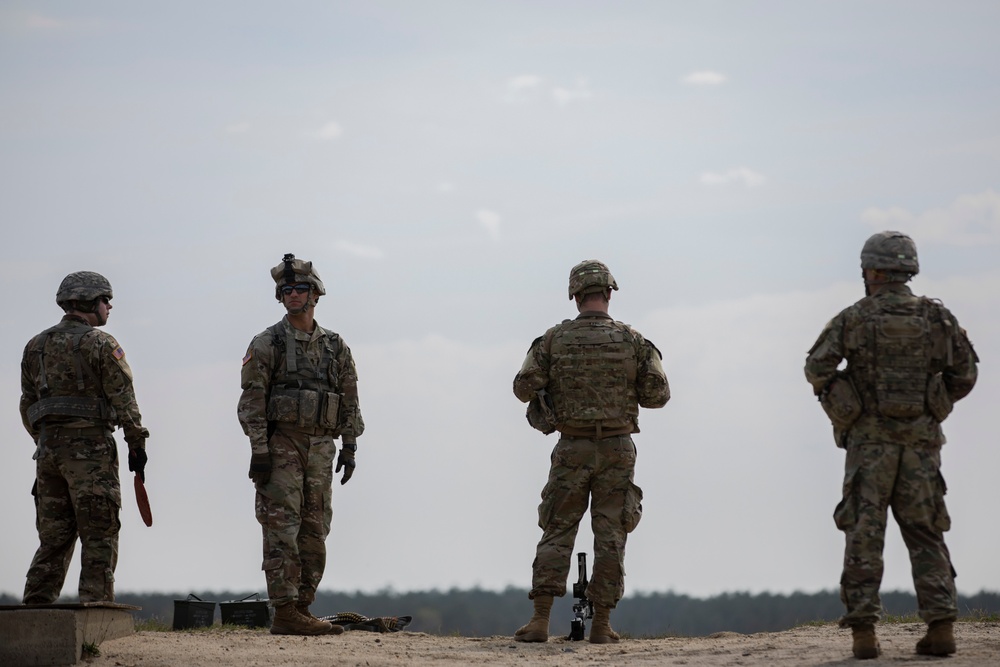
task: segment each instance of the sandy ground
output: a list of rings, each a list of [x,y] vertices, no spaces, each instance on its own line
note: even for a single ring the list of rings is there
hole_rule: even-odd
[[[850,655],[850,632],[831,625],[801,627],[784,632],[751,634],[725,633],[696,638],[626,639],[616,645],[594,645],[551,638],[546,644],[520,644],[507,637],[474,638],[433,636],[422,633],[379,634],[355,631],[336,636],[310,637],[273,636],[262,630],[230,630],[165,632],[140,632],[132,636],[105,642],[100,648],[101,655],[82,664],[97,666],[150,667],[182,665],[194,667],[241,667],[287,665],[317,666],[348,665],[371,667],[386,665],[571,665],[769,665],[843,665],[858,664]],[[883,654],[873,665],[889,663],[895,665],[939,663],[948,667],[1000,665],[1000,623],[962,623],[955,625],[959,653],[946,659],[917,656],[913,647],[925,630],[922,624],[885,624],[878,628]]]

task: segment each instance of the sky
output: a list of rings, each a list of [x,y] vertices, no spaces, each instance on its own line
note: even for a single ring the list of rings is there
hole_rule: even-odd
[[[531,430],[510,385],[533,338],[577,312],[565,294],[569,269],[584,258],[606,261],[618,282],[610,313],[637,328],[661,350],[674,397],[664,408],[641,413],[635,480],[645,493],[643,520],[628,540],[626,593],[814,592],[838,587],[844,539],[831,518],[841,494],[844,454],[801,372],[806,353],[830,317],[863,296],[858,254],[867,236],[889,228],[912,234],[922,267],[913,290],[945,301],[982,358],[980,383],[945,423],[943,466],[953,527],[947,536],[962,593],[1000,590],[1000,537],[994,509],[1000,458],[991,411],[1000,397],[993,361],[1000,343],[1000,10],[996,2],[717,2],[467,1],[78,3],[6,1],[0,7],[0,280],[14,290],[0,328],[0,424],[5,472],[0,490],[0,591],[19,596],[37,542],[31,496],[33,445],[18,417],[20,356],[28,339],[60,319],[54,291],[67,272],[97,270],[114,284],[114,308],[106,328],[125,349],[149,439],[146,483],[155,524],[142,525],[124,470],[118,591],[265,591],[246,440],[236,417],[241,360],[252,337],[283,316],[268,272],[288,251],[313,262],[328,289],[316,308],[317,322],[341,334],[356,358],[366,432],[359,440],[357,471],[348,485],[334,484],[334,515],[324,589],[342,591],[528,587],[539,530],[536,510],[555,438]],[[912,590],[908,560],[897,526],[889,521],[884,590]],[[585,518],[575,548],[594,554]],[[63,593],[75,594],[78,555]]]

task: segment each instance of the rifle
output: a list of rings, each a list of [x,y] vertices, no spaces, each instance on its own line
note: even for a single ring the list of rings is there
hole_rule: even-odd
[[[575,600],[573,607],[574,618],[571,623],[571,631],[567,639],[573,641],[585,640],[586,620],[593,617],[593,602],[586,597],[588,582],[586,560],[586,553],[581,551],[577,554],[578,564],[578,581],[573,584],[573,596]]]

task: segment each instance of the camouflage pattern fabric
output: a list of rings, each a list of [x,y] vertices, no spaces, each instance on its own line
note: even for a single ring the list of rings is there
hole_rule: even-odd
[[[841,598],[847,610],[840,622],[844,627],[877,622],[881,613],[879,590],[883,572],[883,551],[888,509],[891,508],[909,552],[920,616],[927,623],[938,620],[954,620],[957,615],[957,601],[953,569],[943,535],[951,526],[944,500],[946,486],[940,471],[940,448],[873,444],[851,446],[847,453],[843,498],[837,507],[834,516],[837,525],[846,535],[844,566],[841,582]]]
[[[636,451],[630,436],[622,435],[597,440],[569,437],[560,438],[552,452],[549,478],[542,491],[538,514],[543,534],[536,550],[530,599],[540,595],[564,596],[574,545],[580,521],[590,505],[592,529],[594,536],[594,566],[586,594],[596,604],[614,609],[624,592],[624,560],[627,535],[638,521],[642,492],[633,482]]]
[[[114,601],[114,574],[118,558],[119,513],[121,504],[116,446],[110,431],[105,437],[42,437],[40,452],[36,464],[36,524],[40,545],[29,568],[23,599],[24,604],[48,604],[57,601],[78,539],[81,543],[81,569],[78,592],[81,602]]]
[[[332,464],[336,450],[334,439],[329,435],[311,436],[280,425],[270,439],[272,473],[267,483],[256,485],[256,518],[263,528],[263,569],[271,602],[275,606],[292,601],[311,605],[326,567],[326,539],[329,534],[332,520]]]
[[[552,395],[557,424],[562,434],[552,453],[549,477],[540,497],[539,524],[543,534],[536,550],[530,599],[543,595],[564,596],[578,526],[589,505],[594,536],[594,566],[587,594],[597,605],[614,608],[624,593],[624,554],[627,534],[634,529],[641,515],[642,490],[633,483],[636,450],[629,434],[638,432],[638,407],[660,408],[670,399],[670,390],[658,350],[633,329],[600,312],[584,312],[575,320],[567,320],[534,341],[514,382],[514,393],[523,403],[531,400],[543,388]],[[599,375],[622,380],[611,385],[595,378]],[[564,363],[571,356],[575,363]]]
[[[67,315],[57,326],[33,338],[26,346],[21,367],[21,414],[24,425],[36,444],[36,525],[40,543],[29,568],[23,601],[30,604],[53,603],[59,596],[78,536],[81,543],[81,568],[79,594],[81,601],[114,601],[114,576],[118,555],[119,512],[121,504],[116,444],[111,431],[120,424],[131,447],[143,448],[149,432],[142,426],[132,382],[132,374],[120,345],[111,335],[95,329],[77,316]],[[27,413],[43,397],[102,398],[109,408],[106,419],[50,414],[33,423]],[[79,340],[79,358],[73,350],[73,340]]]
[[[49,396],[85,397],[104,398],[112,409],[109,418],[103,422],[90,419],[48,417],[46,423],[77,427],[86,427],[103,424],[111,430],[117,425],[123,429],[125,441],[132,447],[144,447],[148,432],[142,425],[133,385],[132,373],[122,348],[112,335],[91,326],[79,317],[67,314],[48,334],[35,336],[26,346],[22,360],[20,409],[23,425],[36,442],[40,431],[37,424],[32,425],[28,417],[29,408],[41,398],[40,388],[47,384]],[[80,350],[84,367],[78,379],[75,355],[72,350],[73,338],[81,333]],[[44,353],[44,378],[41,371],[43,360],[40,353]],[[82,390],[78,385],[78,381],[84,382]]]
[[[872,319],[884,312],[914,312],[925,303],[929,309],[930,335],[933,339],[933,355],[930,361],[928,382],[941,382],[950,402],[957,402],[971,391],[977,379],[977,358],[971,344],[955,318],[945,307],[936,302],[915,296],[905,284],[892,284],[848,307],[829,322],[808,354],[805,366],[805,373],[817,396],[821,396],[831,381],[837,377],[837,369],[842,360],[847,359],[846,377],[850,379],[864,406],[861,415],[848,430],[836,432],[838,446],[845,447],[855,444],[903,444],[913,446],[941,446],[945,441],[940,422],[929,410],[914,418],[898,419],[884,415],[879,408],[879,389],[875,381],[875,367],[880,361],[875,355],[875,341],[870,339]]]
[[[353,443],[364,432],[364,423],[360,409],[357,386],[357,373],[350,349],[337,334],[317,325],[312,334],[293,329],[285,316],[278,325],[284,339],[289,333],[295,338],[296,356],[301,365],[321,370],[327,385],[340,396],[338,433],[344,443]],[[268,410],[274,376],[286,374],[287,360],[274,340],[273,332],[268,329],[255,336],[243,360],[241,379],[242,392],[238,406],[238,417],[245,434],[249,437],[252,453],[268,453]],[[336,337],[339,341],[336,357],[328,368],[320,368],[329,337]]]
[[[547,389],[553,400],[557,424],[584,426],[596,419],[611,418],[615,427],[624,426],[627,432],[638,433],[638,408],[660,408],[670,399],[670,392],[659,351],[637,331],[603,313],[584,312],[574,320],[567,320],[552,328],[533,342],[513,384],[514,395],[525,404],[535,397],[538,390]],[[609,373],[621,380],[616,385],[607,387],[583,381]],[[564,363],[568,357],[573,357],[574,364]]]
[[[836,444],[847,449],[843,497],[833,516],[839,529],[845,532],[846,542],[841,592],[847,611],[840,624],[850,626],[878,621],[881,611],[879,592],[883,569],[882,555],[888,508],[892,509],[909,551],[921,618],[927,621],[954,619],[957,611],[953,569],[943,535],[951,526],[944,500],[946,486],[940,472],[940,447],[946,442],[940,424],[955,402],[966,396],[976,384],[978,358],[966,334],[952,314],[938,302],[915,296],[905,284],[891,283],[847,308],[830,321],[808,354],[804,374],[822,401],[834,381],[848,381],[860,400],[860,411],[853,423],[834,426]],[[886,336],[876,328],[886,324],[885,314],[907,319],[925,332],[907,348],[916,352],[911,364],[923,364],[926,374],[923,413],[907,418],[891,416],[913,388],[912,366],[897,374],[888,373],[879,365],[900,365],[900,360],[890,355],[879,356],[879,338]],[[846,359],[847,368],[838,372],[838,366]],[[886,396],[894,405],[886,409]]]
[[[272,472],[268,483],[256,485],[255,511],[263,533],[263,568],[272,604],[279,605],[290,601],[311,604],[324,573],[326,562],[326,542],[332,519],[332,467],[336,452],[335,435],[339,433],[345,443],[354,443],[364,430],[357,393],[357,375],[350,350],[336,334],[317,325],[311,334],[291,328],[286,316],[277,328],[282,339],[291,338],[295,345],[294,362],[297,366],[321,371],[321,388],[340,394],[338,427],[334,429],[300,426],[296,423],[268,421],[268,410],[275,378],[288,377],[288,357],[275,342],[271,328],[254,337],[244,358],[241,382],[243,391],[238,404],[238,418],[250,441],[252,453],[270,453]],[[334,346],[337,355],[323,368],[322,361]],[[333,336],[340,342],[335,346],[327,344]]]

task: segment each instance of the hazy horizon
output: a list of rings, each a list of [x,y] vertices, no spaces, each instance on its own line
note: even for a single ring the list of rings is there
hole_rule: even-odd
[[[35,547],[32,444],[18,417],[20,359],[28,338],[59,321],[55,289],[69,271],[98,270],[114,284],[114,308],[106,328],[126,351],[149,439],[146,482],[155,524],[142,526],[125,470],[117,590],[263,590],[260,527],[255,520],[247,441],[236,418],[241,360],[252,337],[283,317],[268,270],[288,251],[313,262],[329,290],[316,309],[317,322],[341,334],[356,358],[364,422],[353,480],[333,487],[334,518],[323,590],[527,588],[539,530],[536,511],[555,439],[531,430],[510,385],[532,340],[575,311],[565,292],[569,269],[584,258],[604,260],[618,281],[610,314],[638,329],[661,350],[674,397],[663,410],[641,411],[635,481],[645,492],[643,519],[628,541],[626,591],[671,591],[702,598],[728,591],[823,591],[838,587],[844,542],[831,517],[841,495],[844,458],[802,372],[806,353],[830,317],[861,297],[860,247],[872,232],[895,228],[914,236],[921,260],[913,291],[945,301],[982,357],[979,384],[946,421],[942,456],[953,528],[947,535],[961,591],[1000,590],[1000,536],[991,502],[1000,465],[992,411],[1000,396],[994,362],[1000,343],[1000,44],[997,2],[764,2],[406,1],[149,3],[11,1],[0,7],[1,276],[14,295],[1,331],[0,431],[6,444],[0,589],[19,594]],[[910,566],[897,526],[889,521],[884,590],[911,590]],[[575,548],[594,553],[586,517]],[[77,554],[64,592],[76,591]]]

